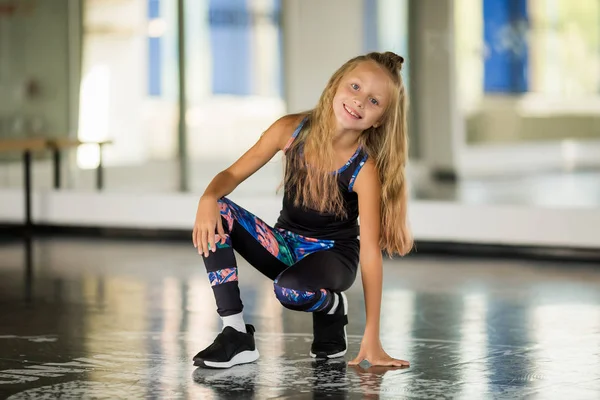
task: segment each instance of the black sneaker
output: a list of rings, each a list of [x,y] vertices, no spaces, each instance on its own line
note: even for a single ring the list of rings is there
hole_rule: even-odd
[[[249,363],[255,361],[259,358],[259,353],[255,346],[254,335],[255,329],[251,324],[246,324],[247,333],[240,332],[229,326],[225,327],[221,333],[217,336],[212,344],[205,349],[199,352],[193,359],[195,366],[210,368],[229,368],[235,365]]]
[[[344,293],[339,293],[339,300],[340,302],[334,314],[313,313],[313,342],[311,347],[310,356],[316,358],[332,358],[341,357],[346,354],[348,345],[347,341],[346,326],[348,323],[347,312],[348,314],[348,302]]]

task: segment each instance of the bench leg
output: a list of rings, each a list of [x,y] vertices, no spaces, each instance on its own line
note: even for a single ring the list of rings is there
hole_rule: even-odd
[[[54,169],[54,188],[56,189],[60,189],[61,185],[61,153],[59,149],[54,147],[53,151]]]
[[[97,183],[96,181],[97,186],[97,190],[102,190],[104,185],[103,163],[103,145],[99,143],[99,161],[98,166],[96,171],[97,177]]]
[[[31,184],[31,151],[25,150],[23,154],[24,174],[24,196],[25,218],[26,235],[29,235],[32,224],[31,199],[32,195],[31,194],[32,189]]]

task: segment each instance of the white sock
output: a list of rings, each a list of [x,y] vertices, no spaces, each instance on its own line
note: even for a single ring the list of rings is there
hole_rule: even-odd
[[[235,329],[240,332],[244,333],[248,332],[246,330],[245,323],[243,317],[243,312],[240,312],[240,313],[228,316],[222,317],[221,317],[223,324],[223,329],[227,326],[233,327]]]
[[[339,295],[335,293],[333,293],[334,297],[334,303],[332,307],[327,314],[334,314],[340,302]]]

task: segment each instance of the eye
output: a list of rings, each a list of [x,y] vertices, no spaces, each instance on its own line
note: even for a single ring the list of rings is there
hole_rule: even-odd
[[[358,90],[359,88],[358,84],[354,83],[352,83],[351,86],[354,90]]]
[[[374,98],[371,98],[370,101],[372,104],[377,105],[380,103]]]

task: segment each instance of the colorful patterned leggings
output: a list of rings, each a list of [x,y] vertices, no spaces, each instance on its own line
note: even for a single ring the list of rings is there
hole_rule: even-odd
[[[333,293],[347,290],[353,283],[356,277],[358,261],[358,240],[342,242],[309,238],[278,228],[272,228],[260,219],[227,198],[223,198],[218,201],[224,228],[227,238],[224,244],[218,243],[216,251],[203,258],[216,301],[218,315],[225,316],[236,314],[242,311],[243,306],[238,285],[238,270],[234,250],[238,252],[246,261],[274,282],[274,292],[281,304],[287,308],[299,311],[314,312],[327,312],[333,305]]]

